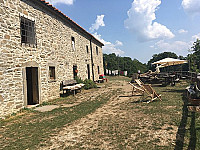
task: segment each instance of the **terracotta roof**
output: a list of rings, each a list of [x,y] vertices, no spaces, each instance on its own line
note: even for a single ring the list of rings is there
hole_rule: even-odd
[[[105,45],[101,42],[90,33],[87,31],[85,29],[75,22],[70,18],[63,13],[55,7],[50,4],[51,3],[44,1],[46,0],[38,0],[40,1],[44,4],[51,9],[52,9],[56,12],[57,12],[61,15],[63,16],[70,21],[76,26],[86,33],[87,34],[91,35],[90,36],[101,44],[102,44],[103,47]]]

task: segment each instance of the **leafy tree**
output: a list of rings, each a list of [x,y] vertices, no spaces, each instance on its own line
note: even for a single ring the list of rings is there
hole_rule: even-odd
[[[190,63],[190,70],[195,72],[199,72],[200,70],[200,41],[198,38],[195,43],[194,41],[192,48],[191,46],[191,52],[193,52],[192,54],[188,55],[188,60]]]
[[[194,41],[192,48],[192,52],[193,50],[194,52],[199,54],[200,52],[200,40],[198,38],[195,43]]]
[[[139,69],[142,72],[146,72],[147,68],[146,64],[143,64],[136,59],[133,60],[129,57],[121,57],[117,56],[113,53],[111,54],[105,54],[103,55],[104,61],[104,69],[112,70],[127,71],[129,76],[133,73],[136,73]]]
[[[152,63],[158,61],[162,59],[166,58],[170,57],[168,58],[173,58],[177,59],[178,57],[175,53],[171,52],[162,52],[164,53],[155,54],[151,57],[154,57],[148,61],[147,65],[149,70],[155,71],[155,66],[152,65]]]
[[[147,65],[145,64],[143,64],[136,59],[134,59],[133,62],[134,65],[132,65],[136,68],[134,68],[134,72],[137,72],[139,70],[142,72],[146,72],[147,70]]]

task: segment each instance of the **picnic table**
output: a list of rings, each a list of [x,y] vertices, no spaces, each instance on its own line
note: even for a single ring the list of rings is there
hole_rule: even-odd
[[[164,80],[164,84],[166,85],[171,84],[173,87],[175,84],[175,75],[166,75],[168,76],[163,76]]]

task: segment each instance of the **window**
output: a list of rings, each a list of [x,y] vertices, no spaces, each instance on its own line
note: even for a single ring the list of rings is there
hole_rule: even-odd
[[[75,50],[75,38],[73,37],[71,37],[72,45],[72,49]]]
[[[54,66],[51,66],[50,65],[49,70],[50,79],[55,80],[55,67]]]
[[[35,37],[35,21],[30,20],[24,17],[21,17],[20,27],[21,31],[21,43],[30,44],[36,44]]]
[[[86,46],[86,50],[88,54],[89,53],[89,49],[87,44]]]
[[[98,56],[98,47],[96,45],[96,53]]]
[[[98,74],[100,74],[100,70],[99,66],[97,66],[98,72]]]

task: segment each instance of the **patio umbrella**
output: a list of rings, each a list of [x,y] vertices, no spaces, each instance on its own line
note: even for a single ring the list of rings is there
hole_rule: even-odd
[[[183,64],[188,62],[186,60],[182,60],[171,58],[164,58],[164,59],[157,61],[151,64],[155,64],[160,65],[163,67],[169,66]]]
[[[158,65],[158,63],[156,67],[156,72],[159,73],[160,73],[160,68],[166,67],[162,65]]]

